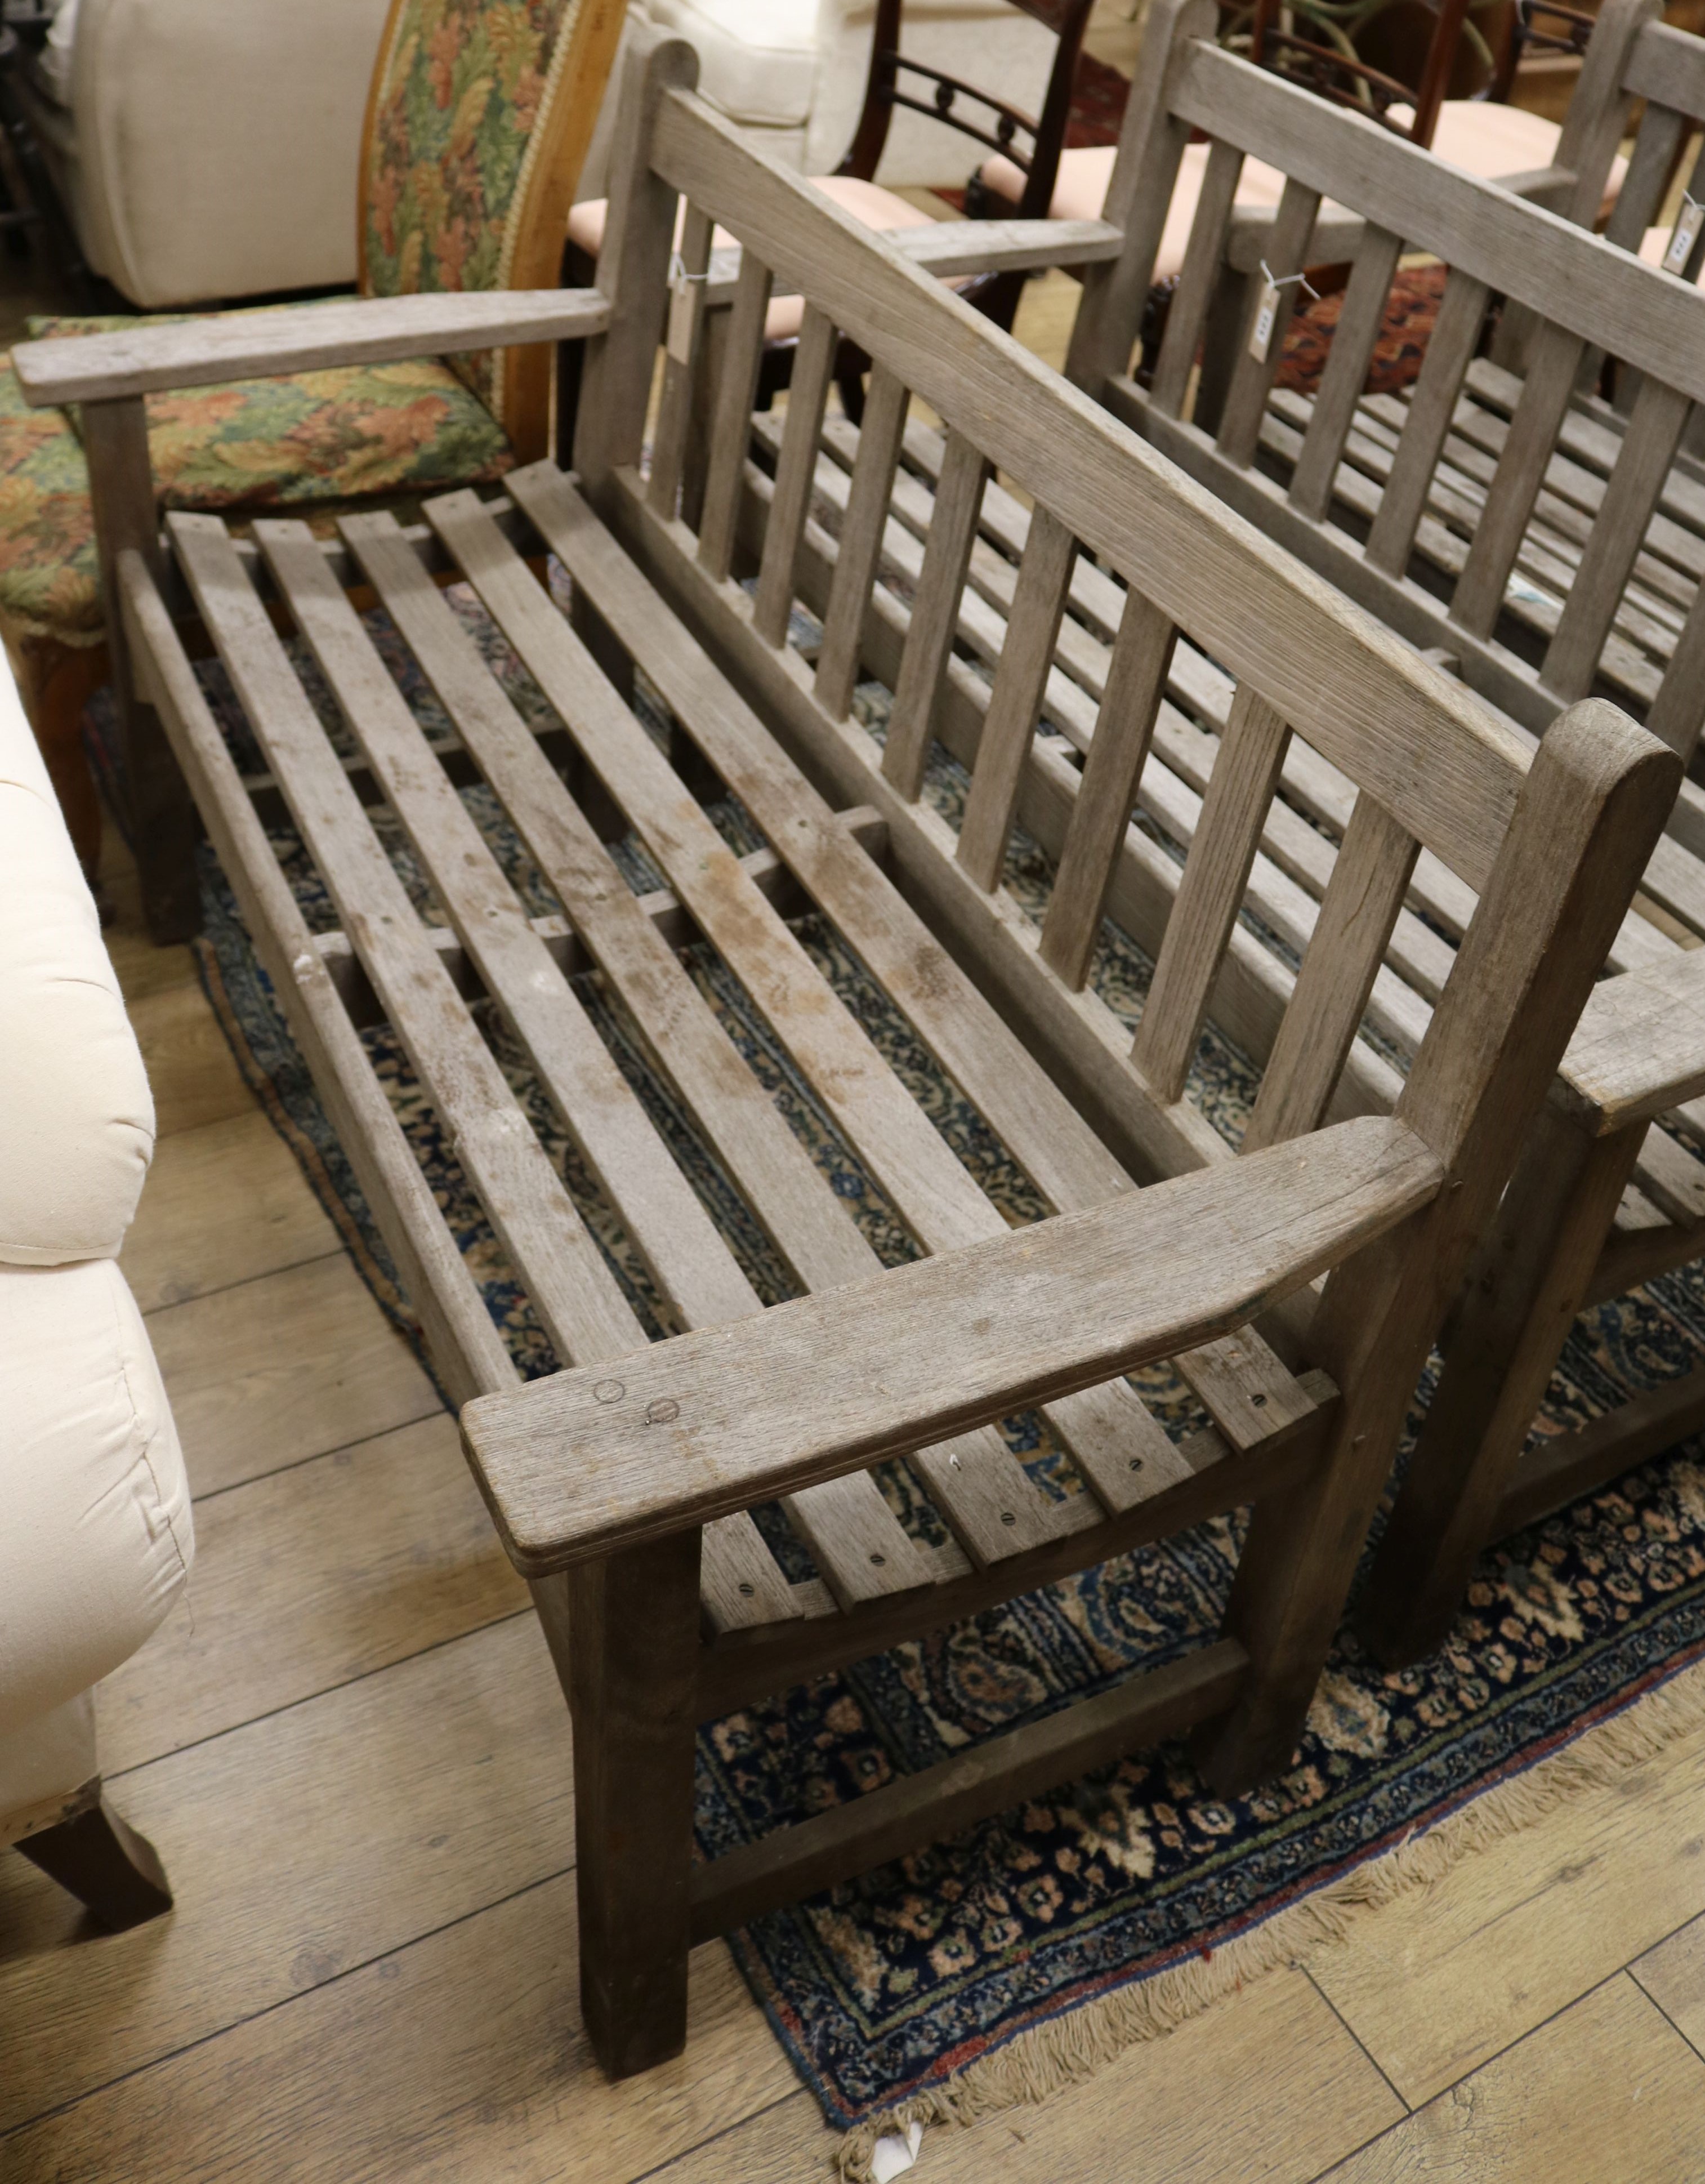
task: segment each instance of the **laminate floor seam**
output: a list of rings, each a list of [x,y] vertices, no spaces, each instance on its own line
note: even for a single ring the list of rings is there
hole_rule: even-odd
[[[329,1251],[311,1253],[304,1258],[289,1261],[204,1290],[198,1290],[192,1295],[169,1300],[147,1308],[141,1315],[146,1322],[164,1313],[254,1286],[258,1283],[331,1260],[350,1256],[340,1242]],[[122,1254],[119,1262],[122,1270]]]
[[[1705,2062],[1705,2052],[1697,2041],[1691,2037],[1641,1976],[1638,1968],[1640,1958],[1634,1958],[1622,1968],[1644,1998],[1653,2007],[1702,2062]],[[1653,1945],[1654,1948],[1663,1946],[1661,1942]]]
[[[1415,2113],[1412,2104],[1407,2100],[1350,2021],[1314,1977],[1306,1964],[1297,1966],[1311,1987],[1343,2029],[1402,2108],[1406,2117]]]
[[[772,2101],[725,2124],[686,2148],[682,2148],[660,2163],[628,2176],[624,2184],[652,2184],[652,2180],[666,2178],[683,2164],[722,2140],[796,2103],[811,2103],[807,2087],[798,2086]]]
[[[374,1677],[382,1675],[478,1635],[532,1615],[532,1610],[530,1604],[426,1644],[413,1651],[274,1708],[262,1709],[259,1713],[102,1777],[109,1786],[119,1784],[142,1770],[206,1747],[224,1738],[270,1721],[276,1721],[302,1708],[313,1705],[337,1693],[351,1690]]]
[[[1335,2159],[1328,2167],[1315,2173],[1307,2184],[1322,2184],[1337,2170],[1357,2155],[1404,2128],[1411,2119],[1470,2081],[1555,2023],[1590,1997],[1613,1985],[1618,1979],[1632,1976],[1633,1959],[1629,1959],[1600,1979],[1585,1987],[1496,2048],[1490,2049],[1458,2077],[1436,2087],[1421,2102],[1412,2107],[1405,2101],[1406,2114]],[[1352,2025],[1334,2010],[1352,2037],[1357,2037]],[[1697,2053],[1691,2042],[1686,2043],[1691,2052]],[[1646,1991],[1642,1986],[1639,1990],[1644,1997]],[[1672,2022],[1665,2014],[1665,2022]]]
[[[348,1978],[415,1948],[545,1886],[562,1880],[576,1869],[573,1861],[395,1945],[339,1969],[327,1977],[262,2007],[231,2019],[227,2023],[154,2056],[0,2130],[0,2147],[23,2132],[74,2110],[87,2102],[207,2047],[236,2031],[273,2016],[298,2003],[317,1997]]]
[[[295,1457],[270,1469],[197,1492],[192,1488],[192,1506],[198,1507],[263,1482],[282,1478],[313,1464],[354,1453],[436,1417],[454,1415],[440,1401],[430,1409],[332,1447]],[[193,1568],[188,1582],[194,1584]]]

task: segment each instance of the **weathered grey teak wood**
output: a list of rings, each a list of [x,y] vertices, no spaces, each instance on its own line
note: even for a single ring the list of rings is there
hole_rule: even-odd
[[[1602,702],[1575,707],[1536,757],[1475,698],[1399,646],[908,260],[759,157],[685,91],[681,47],[644,40],[624,95],[600,310],[577,426],[587,476],[531,465],[494,504],[463,492],[429,503],[421,535],[382,515],[345,520],[334,552],[290,522],[257,525],[258,560],[210,517],[172,517],[168,570],[130,540],[114,556],[140,688],[161,717],[464,1417],[475,1472],[537,1604],[575,1719],[582,1999],[595,2052],[619,2075],[680,2048],[691,1942],[1158,1736],[1197,1725],[1210,1777],[1229,1789],[1287,1763],[1422,1361],[1545,1095],[1672,798],[1679,760]],[[698,1722],[1232,1507],[1255,1504],[1255,1526],[1222,1638],[1190,1660],[695,1872],[690,1790]],[[395,1030],[562,1368],[524,1392],[356,1034],[376,1015]],[[719,223],[743,251],[698,530],[676,515],[683,420],[711,415],[702,304],[671,299],[670,246],[681,196],[694,270]],[[738,1251],[711,1218],[565,974],[585,966],[744,1210]],[[622,1233],[660,1339],[611,1268],[481,1027],[499,1018]],[[958,1101],[949,1142],[790,916],[805,905],[900,1018]],[[1184,1089],[1203,1024],[1268,1063],[1250,1156],[1240,1161]],[[246,785],[206,706],[169,597],[178,584],[242,698],[267,772]],[[1106,912],[1162,961],[1142,1055],[1087,972]],[[898,1236],[886,1266],[766,1087],[772,1054]],[[764,297],[801,292],[806,332],[786,425],[749,414]],[[379,599],[454,732],[429,744],[339,580]],[[281,798],[337,909],[338,933],[309,935],[261,823]],[[442,592],[463,577],[531,678],[527,715]],[[1014,1410],[1036,1411],[1076,1478],[1045,1492],[998,1430]],[[876,360],[862,444],[824,388],[839,336]],[[1126,1375],[1170,1358],[1200,1410],[1182,1440],[1161,1426]],[[480,822],[496,806],[561,910],[534,916]],[[869,1466],[903,1463],[941,1521],[930,1546],[898,1521]],[[311,705],[274,617],[307,644],[355,749],[340,753]],[[661,490],[638,466],[656,345],[668,348]],[[1004,878],[1035,839],[1060,866],[1040,921]],[[649,877],[639,893],[569,786],[594,784]],[[904,696],[887,764],[854,699],[871,675]],[[749,1062],[706,994],[737,983],[769,1043]],[[669,754],[632,710],[630,661],[674,719]],[[971,776],[962,833],[938,805],[943,746]],[[818,1575],[791,1582],[754,1509],[806,1547]],[[763,846],[739,854],[700,799],[727,796]],[[401,830],[432,898],[423,915],[383,844]],[[827,621],[815,666],[794,642],[799,607]],[[571,619],[538,579],[547,550],[575,588]],[[1653,1190],[1691,1205],[1688,1176],[1664,1169]],[[1606,1066],[1592,1082],[1619,1113],[1629,1097]],[[946,431],[907,423],[915,392]]]
[[[1705,229],[1663,270],[1635,257],[1705,109],[1705,45],[1656,20],[1653,0],[1614,0],[1602,11],[1558,162],[1572,176],[1551,211],[1457,171],[1212,47],[1180,0],[1162,0],[1145,35],[1157,88],[1121,144],[1122,171],[1163,164],[1182,125],[1210,134],[1209,185],[1177,296],[1184,322],[1167,337],[1146,393],[1130,372],[1141,264],[1091,283],[1074,348],[1102,368],[1084,382],[1156,447],[1421,649],[1435,651],[1531,736],[1593,689],[1619,698],[1694,767],[1705,701],[1705,485],[1686,446],[1705,386]],[[1381,1642],[1392,1659],[1424,1651],[1440,1638],[1488,1527],[1544,1506],[1544,1494],[1600,1483],[1652,1448],[1652,1402],[1524,1453],[1531,1418],[1575,1310],[1705,1250],[1697,1084],[1705,1058],[1705,790],[1687,780],[1643,882],[1660,922],[1629,921],[1610,959],[1626,976],[1600,987],[1565,1067],[1542,1173],[1505,1203],[1506,1237],[1458,1311],[1437,1401],[1385,1546],[1377,1592]],[[1249,155],[1280,168],[1293,205],[1318,192],[1365,221],[1343,315],[1318,394],[1278,392],[1251,356],[1203,357],[1202,380],[1233,389],[1217,421],[1187,415],[1186,395],[1212,288],[1229,255],[1228,183]],[[1399,253],[1430,252],[1450,270],[1419,381],[1401,397],[1363,392],[1371,343]],[[1390,974],[1419,992],[1399,911],[1385,956],[1333,997],[1317,978],[1268,1042],[1277,1064],[1311,1049],[1310,1011],[1330,1023],[1363,1011],[1401,1046],[1412,1042]],[[1411,879],[1397,839],[1368,865],[1363,916],[1373,932]],[[1269,822],[1250,886],[1257,916],[1295,947],[1284,896],[1263,857],[1284,863]],[[1587,232],[1635,98],[1646,99],[1634,153],[1605,237]],[[1678,1434],[1705,1421],[1705,1376],[1667,1393],[1661,1413]],[[1263,1143],[1278,1108],[1270,1071],[1248,1142]],[[1490,356],[1477,356],[1496,298],[1503,317]],[[1167,800],[1151,761],[1144,801],[1156,812]],[[1304,874],[1329,930],[1333,898]],[[1705,159],[1683,170],[1690,192],[1705,188]]]

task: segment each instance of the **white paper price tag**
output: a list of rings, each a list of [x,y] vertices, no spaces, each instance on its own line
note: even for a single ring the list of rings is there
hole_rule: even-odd
[[[693,281],[684,272],[677,274],[671,281],[666,347],[668,358],[684,365],[690,363],[693,332]]]
[[[1685,197],[1663,262],[1665,269],[1677,275],[1685,275],[1688,262],[1705,216],[1705,203],[1697,203],[1690,197]]]
[[[1248,344],[1249,354],[1256,362],[1264,362],[1268,356],[1279,301],[1279,286],[1269,276],[1260,292],[1257,308]]]

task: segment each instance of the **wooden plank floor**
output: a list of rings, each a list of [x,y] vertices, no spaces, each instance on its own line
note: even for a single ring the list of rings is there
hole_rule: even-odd
[[[112,855],[113,950],[156,1078],[164,1134],[125,1260],[181,1419],[196,1496],[199,1555],[186,1602],[102,1695],[103,1756],[118,1803],[158,1841],[179,1892],[174,1915],[125,1936],[98,1936],[25,1860],[0,1856],[0,2176],[9,2184],[259,2184],[585,2180],[585,2184],[783,2184],[829,2173],[833,2142],[717,1943],[695,1957],[688,2056],[647,2079],[610,2089],[590,2065],[576,2012],[571,1757],[564,1708],[523,1592],[498,1549],[432,1385],[356,1278],[326,1220],[231,1062],[182,951],[152,951],[137,933],[131,877]],[[955,2184],[1232,2184],[1234,2179],[1663,2184],[1705,2174],[1705,1730],[1356,1925],[1346,1943],[1267,1978],[1045,2104],[927,2140],[917,2174]]]

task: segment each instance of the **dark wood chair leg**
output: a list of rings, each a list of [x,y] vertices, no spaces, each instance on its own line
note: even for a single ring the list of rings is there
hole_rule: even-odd
[[[162,1864],[150,1841],[132,1829],[101,1795],[81,1814],[20,1840],[14,1847],[85,1906],[95,1920],[112,1930],[120,1930],[155,1918],[171,1908],[173,1900]]]
[[[695,1529],[584,1566],[532,1588],[560,1675],[565,1669],[573,1718],[582,2007],[590,2042],[599,2064],[612,2080],[635,2075],[682,2053],[686,2039],[699,1631],[699,1535]]]
[[[92,883],[98,867],[102,834],[102,815],[98,793],[81,738],[82,713],[89,698],[109,679],[110,670],[105,645],[74,649],[47,638],[26,638],[19,645],[14,660],[22,699],[84,872]]]

